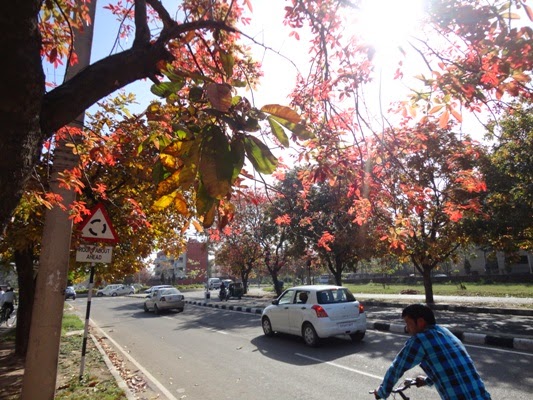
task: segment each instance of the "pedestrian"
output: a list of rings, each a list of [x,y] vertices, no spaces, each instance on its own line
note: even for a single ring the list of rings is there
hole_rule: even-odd
[[[416,386],[435,385],[440,397],[445,400],[484,400],[492,399],[462,342],[447,329],[436,324],[434,313],[428,306],[421,304],[414,304],[406,307],[401,314],[406,326],[406,330],[411,336],[397,355],[386,373],[380,387],[374,391],[375,399],[386,399],[390,394],[394,386],[406,371],[419,365],[428,377],[420,376],[416,377]]]
[[[13,311],[14,309],[14,302],[16,301],[16,297],[12,287],[11,287],[7,289],[7,291],[3,294],[2,299],[3,303],[2,307],[2,311],[3,313],[4,309],[8,309],[9,310],[7,314],[6,315],[6,319],[8,319]]]

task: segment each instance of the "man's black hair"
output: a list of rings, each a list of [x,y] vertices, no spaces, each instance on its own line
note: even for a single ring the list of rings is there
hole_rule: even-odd
[[[406,317],[406,316],[416,321],[420,318],[424,319],[428,325],[436,325],[436,320],[434,314],[431,308],[426,305],[422,304],[413,304],[408,306],[403,310],[402,314],[402,318]]]

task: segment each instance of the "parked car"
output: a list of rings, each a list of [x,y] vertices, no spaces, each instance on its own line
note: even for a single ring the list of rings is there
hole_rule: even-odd
[[[73,286],[67,286],[65,290],[65,300],[67,300],[70,298],[73,300],[77,299],[76,298],[76,292]]]
[[[170,288],[162,288],[154,290],[147,298],[144,303],[144,311],[147,312],[154,310],[155,314],[159,314],[161,311],[166,310],[176,309],[181,313],[184,309],[184,296],[177,288],[172,287]]]
[[[154,291],[163,288],[173,288],[173,286],[171,285],[156,285],[149,288],[150,289],[145,290],[145,294],[151,295],[150,294]]]
[[[439,274],[435,274],[434,277],[435,278],[446,278],[447,276],[446,274],[440,273]]]
[[[207,284],[208,289],[211,290],[215,289],[219,289],[222,281],[221,280],[220,278],[209,278]]]
[[[133,287],[129,285],[119,284],[110,284],[112,285],[108,285],[104,288],[97,291],[97,297],[107,296],[111,296],[114,297],[119,295],[132,294],[134,293],[134,289]]]
[[[364,338],[366,331],[366,316],[363,305],[357,301],[351,292],[345,287],[330,285],[308,285],[289,288],[263,310],[261,321],[265,336],[273,336],[275,332],[279,332],[301,336],[306,344],[313,347],[319,344],[320,339],[340,335],[349,335],[354,342],[359,342]]]

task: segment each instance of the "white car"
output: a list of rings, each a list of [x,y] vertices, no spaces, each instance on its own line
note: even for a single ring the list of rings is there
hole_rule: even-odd
[[[146,290],[145,291],[144,293],[149,295],[153,293],[156,290],[163,288],[173,288],[173,286],[171,285],[155,285],[157,286],[153,286]]]
[[[333,285],[309,285],[289,288],[263,310],[261,322],[265,336],[273,336],[275,332],[279,332],[301,336],[307,345],[313,347],[318,345],[320,339],[340,335],[349,335],[354,342],[359,342],[364,338],[366,331],[366,316],[363,305],[357,301],[353,295],[347,288]]]
[[[97,291],[97,297],[108,296],[112,296],[114,297],[120,295],[132,294],[134,293],[134,289],[131,285],[115,284],[110,284],[112,285],[108,285],[104,288]]]
[[[153,291],[144,302],[144,311],[147,312],[154,310],[155,314],[159,314],[161,311],[166,310],[176,309],[181,313],[184,309],[184,295],[177,289],[173,287],[169,288],[161,288]]]

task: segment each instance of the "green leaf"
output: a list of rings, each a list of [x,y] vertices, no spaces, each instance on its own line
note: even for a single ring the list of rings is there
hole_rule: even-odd
[[[200,181],[196,195],[196,210],[199,215],[203,216],[212,208],[215,203],[215,199],[210,196],[207,192],[204,185]]]
[[[261,173],[267,174],[271,174],[276,168],[278,164],[277,158],[271,153],[269,149],[266,145],[256,138],[251,136],[247,136],[244,140],[244,143],[246,154],[251,162],[255,169]]]
[[[175,81],[171,82],[162,82],[158,84],[151,85],[151,92],[156,95],[165,98],[172,94],[177,92],[182,89],[185,83],[184,81]]]
[[[305,126],[301,124],[296,124],[288,121],[282,118],[273,115],[269,118],[275,119],[274,120],[292,132],[301,140],[306,140],[314,138],[315,136],[311,131],[306,130]]]
[[[202,144],[199,168],[201,175],[201,179],[208,194],[213,198],[220,199],[227,195],[231,189],[231,183],[234,167],[231,161],[231,155],[230,146],[226,136],[222,130],[217,126],[213,125],[208,125],[203,129],[204,138]]]
[[[238,139],[231,142],[231,159],[233,163],[233,172],[231,182],[233,184],[240,173],[244,164],[245,152],[244,145],[242,140]]]
[[[195,86],[196,87],[192,87],[189,91],[189,99],[193,102],[200,102],[202,99],[204,91],[201,87]]]
[[[157,184],[163,180],[165,174],[165,170],[161,162],[159,161],[157,162],[156,162],[152,170],[152,177],[153,181]]]
[[[267,119],[270,125],[271,129],[273,133],[284,147],[288,147],[289,145],[289,140],[282,126],[271,117],[269,116]]]
[[[231,78],[233,74],[234,63],[235,63],[233,55],[231,53],[224,51],[220,51],[220,57],[224,71],[226,75],[226,77]]]

